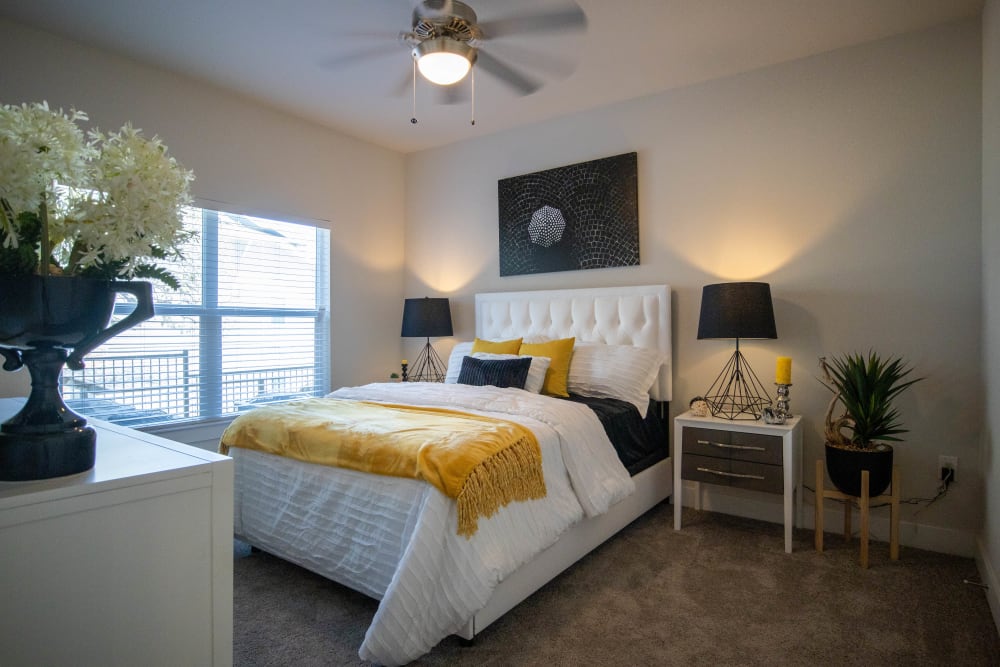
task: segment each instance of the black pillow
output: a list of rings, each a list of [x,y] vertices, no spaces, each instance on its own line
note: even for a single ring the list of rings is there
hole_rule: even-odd
[[[490,359],[480,359],[466,355],[463,360],[457,383],[479,386],[492,385],[501,388],[506,388],[510,387],[523,389],[526,381],[531,363],[531,357],[498,360]]]

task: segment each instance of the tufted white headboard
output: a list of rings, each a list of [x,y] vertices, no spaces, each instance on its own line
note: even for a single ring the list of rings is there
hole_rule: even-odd
[[[672,384],[670,290],[668,285],[646,285],[640,286],[529,291],[476,294],[476,337],[495,340],[522,337],[526,339],[550,339],[574,336],[579,341],[645,347],[659,350],[667,356],[651,392],[653,398],[660,401],[671,401]]]

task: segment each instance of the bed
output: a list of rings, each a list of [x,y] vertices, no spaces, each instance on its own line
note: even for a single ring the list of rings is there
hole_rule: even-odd
[[[358,654],[363,658],[385,665],[404,664],[424,654],[443,638],[453,633],[469,640],[565,569],[672,493],[672,474],[665,436],[662,454],[640,465],[631,475],[610,443],[597,415],[588,405],[520,390],[432,383],[378,383],[333,391],[333,399],[455,408],[475,414],[497,415],[526,426],[537,436],[548,494],[541,499],[510,503],[489,517],[480,518],[477,532],[468,539],[455,534],[455,503],[425,482],[312,464],[234,446],[230,451],[235,467],[235,535],[246,542],[381,601]],[[653,411],[662,416],[671,397],[670,291],[666,284],[627,287],[476,294],[476,337],[485,340],[551,340],[575,337],[578,346],[632,347],[658,352],[648,393]]]

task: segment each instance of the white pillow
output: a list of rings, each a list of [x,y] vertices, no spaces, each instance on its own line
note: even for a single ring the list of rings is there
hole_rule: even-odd
[[[586,396],[612,398],[626,401],[635,405],[641,415],[645,418],[650,398],[650,390],[666,357],[662,352],[654,349],[621,345],[611,345],[596,343],[579,343],[575,345],[569,370],[567,386],[570,393]]]
[[[503,359],[518,358],[520,355],[508,354],[500,354],[481,352],[472,353],[473,342],[462,342],[455,345],[450,353],[448,365],[444,382],[448,384],[456,384],[461,370],[462,362],[465,356],[471,356],[483,359]],[[524,389],[536,393],[540,393],[548,367],[551,361],[549,357],[531,356],[532,361]]]
[[[472,348],[475,343],[472,341],[457,343],[453,348],[450,354],[444,383],[449,384],[456,384],[460,373],[464,357],[471,355]]]

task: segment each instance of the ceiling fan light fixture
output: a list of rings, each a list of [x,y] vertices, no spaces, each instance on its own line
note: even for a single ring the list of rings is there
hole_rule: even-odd
[[[414,48],[412,53],[417,62],[417,66],[422,76],[432,83],[439,85],[451,85],[460,81],[467,75],[476,58],[476,50],[464,42],[446,37],[439,37],[423,41]]]

